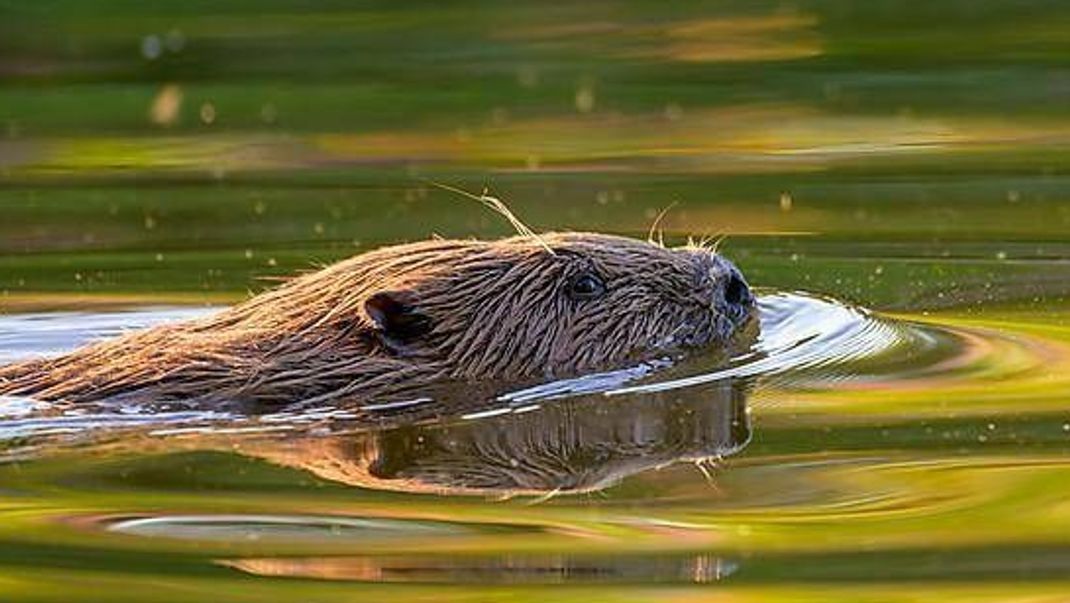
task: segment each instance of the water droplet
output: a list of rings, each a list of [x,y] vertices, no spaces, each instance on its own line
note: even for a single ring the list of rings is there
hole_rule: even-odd
[[[199,114],[202,122],[207,125],[211,124],[216,120],[217,114],[215,106],[210,102],[206,102],[201,105]]]
[[[594,109],[596,101],[594,87],[590,84],[583,84],[577,89],[574,100],[576,109],[581,113],[590,113]]]
[[[260,118],[264,123],[273,124],[277,120],[278,114],[277,110],[274,104],[270,103],[266,103],[261,106],[260,113]]]
[[[537,86],[539,78],[538,72],[534,67],[528,66],[524,66],[519,69],[517,73],[517,80],[520,85],[525,88],[533,88]]]
[[[185,42],[184,34],[179,29],[171,29],[166,35],[164,39],[164,45],[166,46],[167,50],[173,53],[178,53],[184,48]]]
[[[160,88],[150,104],[149,114],[150,120],[154,123],[159,125],[168,126],[176,122],[179,116],[183,98],[183,93],[180,87],[174,84],[168,84]]]
[[[491,120],[494,125],[500,126],[505,124],[508,120],[508,112],[505,108],[497,107],[492,110],[491,115]]]
[[[154,33],[146,36],[142,39],[140,48],[142,56],[146,59],[151,61],[157,59],[162,52],[162,43],[160,37]]]

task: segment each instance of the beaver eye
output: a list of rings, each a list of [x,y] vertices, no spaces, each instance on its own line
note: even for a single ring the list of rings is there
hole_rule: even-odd
[[[569,282],[567,289],[567,295],[574,300],[589,300],[599,297],[605,293],[606,288],[604,283],[596,274],[584,272],[578,275]]]

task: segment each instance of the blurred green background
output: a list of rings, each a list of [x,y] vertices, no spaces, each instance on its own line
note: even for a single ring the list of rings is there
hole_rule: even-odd
[[[668,241],[726,235],[724,248],[758,285],[815,290],[879,307],[918,308],[1064,296],[1069,290],[1070,186],[1070,9],[1061,1],[993,2],[596,2],[162,2],[54,0],[0,5],[0,288],[10,305],[48,293],[232,298],[267,285],[262,277],[285,274],[382,244],[430,236],[502,236],[509,226],[470,201],[427,185],[437,181],[500,196],[537,230],[590,229],[643,236],[659,211],[673,205],[663,223]]]

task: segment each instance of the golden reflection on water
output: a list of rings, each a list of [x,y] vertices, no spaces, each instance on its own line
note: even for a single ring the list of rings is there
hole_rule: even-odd
[[[1070,389],[1070,327],[1058,324],[1036,324],[1028,320],[1010,320],[1000,317],[987,318],[949,313],[941,316],[904,316],[909,320],[953,329],[960,339],[959,354],[909,373],[888,375],[888,379],[872,378],[859,381],[846,381],[829,390],[792,392],[788,395],[769,394],[770,401],[762,411],[774,421],[779,413],[791,413],[793,421],[806,420],[807,415],[820,415],[820,421],[872,421],[875,416],[888,415],[914,419],[936,416],[984,416],[1013,411],[1017,413],[1062,411],[1066,408]]]
[[[1068,135],[1064,123],[1035,118],[1015,123],[967,116],[928,117],[905,114],[888,116],[836,115],[807,104],[768,102],[678,109],[665,113],[634,113],[582,111],[578,114],[509,118],[505,112],[492,112],[488,118],[453,129],[346,131],[310,134],[206,132],[195,135],[158,134],[150,136],[85,136],[30,141],[10,140],[0,145],[0,165],[14,175],[43,177],[71,173],[102,176],[117,171],[190,172],[230,174],[283,169],[303,170],[336,166],[436,164],[436,168],[473,166],[518,171],[668,171],[701,174],[804,173],[873,158],[931,160],[933,154],[962,157],[1011,148],[1056,151]],[[183,94],[177,86],[163,86],[147,108],[154,122],[175,123]]]
[[[270,558],[255,558],[219,561],[221,565],[259,576],[315,578],[325,580],[380,582],[437,582],[441,580],[487,584],[510,583],[564,584],[610,582],[616,580],[648,580],[654,582],[686,582],[704,584],[718,581],[734,572],[739,564],[709,555],[681,556],[662,558],[643,557],[615,560],[605,558],[585,559],[579,556],[559,555],[513,555],[497,558],[482,558],[474,556],[446,559],[440,558],[336,557]]]
[[[815,30],[819,23],[816,16],[787,12],[766,15],[705,19],[669,26],[665,32],[669,42],[659,56],[671,60],[694,62],[736,62],[792,60],[818,56],[822,53],[822,40]]]
[[[819,23],[817,16],[791,11],[782,11],[769,14],[747,14],[671,22],[654,25],[605,21],[527,25],[511,24],[493,33],[494,38],[523,41],[561,50],[582,49],[615,59],[672,61],[706,63],[737,63],[794,60],[814,57],[822,54],[822,41],[816,30]]]

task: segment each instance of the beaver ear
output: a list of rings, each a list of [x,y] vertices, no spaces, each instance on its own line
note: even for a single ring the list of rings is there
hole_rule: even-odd
[[[431,331],[432,321],[428,316],[419,312],[408,300],[409,296],[401,292],[379,292],[368,298],[364,304],[364,309],[375,325],[381,340],[389,347],[397,351],[406,344]]]

